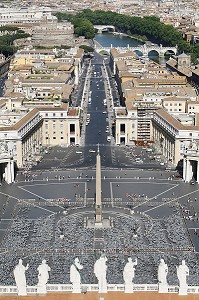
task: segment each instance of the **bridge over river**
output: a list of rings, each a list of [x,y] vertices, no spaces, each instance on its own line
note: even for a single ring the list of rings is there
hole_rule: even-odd
[[[112,47],[112,44],[111,47],[104,47],[98,44],[98,43],[96,44],[95,45],[95,49],[98,53],[102,51],[104,51],[110,53],[111,48],[114,48],[118,50],[118,52],[124,52],[131,51],[135,52],[137,51],[141,53],[142,55],[147,56],[151,51],[155,51],[157,52],[159,56],[163,56],[168,52],[176,55],[178,50],[177,46],[173,47],[164,47],[161,45],[147,45],[147,44],[135,46],[136,47],[130,47],[128,44],[127,47]]]

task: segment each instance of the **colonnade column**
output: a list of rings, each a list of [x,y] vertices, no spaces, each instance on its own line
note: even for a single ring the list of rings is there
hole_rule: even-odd
[[[14,182],[14,162],[15,161],[12,160],[8,161],[8,162],[5,168],[5,181],[9,184],[13,182]]]
[[[186,162],[185,175],[185,182],[190,182],[193,176],[193,173],[191,163],[189,159],[188,158]]]
[[[199,183],[199,159],[197,162],[197,183]]]
[[[187,164],[187,160],[185,157],[183,160],[183,180],[186,181],[186,174]]]

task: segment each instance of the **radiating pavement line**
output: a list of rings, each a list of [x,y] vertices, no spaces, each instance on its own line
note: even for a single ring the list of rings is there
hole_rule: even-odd
[[[35,196],[48,202],[50,202],[48,200],[38,195],[27,190],[23,188],[18,186],[18,188],[22,189],[23,190],[28,193],[29,193]],[[53,212],[49,210],[41,207],[35,204],[36,203],[32,203],[31,204],[32,205],[44,210],[48,211],[52,213]],[[57,204],[55,205],[63,209],[63,207]],[[23,201],[26,203],[30,204],[29,202]]]
[[[148,201],[146,201],[134,207],[134,209],[143,205],[150,202],[152,200],[156,198],[156,197],[160,197],[159,196],[164,194],[165,193],[166,193],[171,190],[179,186],[180,185],[176,185],[174,186],[169,189],[168,189],[161,193],[156,195],[157,196],[151,197],[153,198],[148,198]],[[173,199],[172,201],[174,201]]]
[[[152,210],[160,207],[166,204],[168,204],[172,202],[180,199],[186,196],[190,196],[189,195],[199,191],[199,189],[195,191],[194,191],[182,196],[178,197],[176,197],[176,198],[171,200],[171,201],[166,202],[153,208],[149,209],[143,212],[145,212],[145,213]]]

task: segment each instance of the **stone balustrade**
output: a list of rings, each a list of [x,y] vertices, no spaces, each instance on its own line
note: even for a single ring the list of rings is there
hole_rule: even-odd
[[[49,293],[72,293],[73,288],[71,284],[47,284],[46,287],[46,292]],[[133,289],[133,291],[138,292],[158,292],[159,290],[158,284],[134,284]],[[17,293],[17,287],[15,286],[0,286],[0,295],[18,294]],[[108,284],[108,292],[124,292],[124,284]],[[85,293],[85,292],[98,291],[98,285],[96,284],[83,284],[82,287],[82,292]],[[199,294],[199,286],[188,286],[187,290],[187,294]],[[27,295],[36,294],[38,293],[37,288],[37,286],[27,286]],[[168,293],[178,293],[179,291],[179,287],[177,286],[168,286]]]

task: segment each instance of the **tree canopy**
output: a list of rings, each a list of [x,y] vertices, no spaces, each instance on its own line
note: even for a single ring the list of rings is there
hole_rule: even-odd
[[[58,12],[60,13],[56,13],[57,18],[61,21],[66,20],[70,21],[74,26],[74,33],[78,36],[85,36],[85,38],[90,39],[94,38],[95,34],[95,31],[92,23],[91,22],[91,21],[84,17],[78,16],[78,14],[74,16],[74,15],[68,13],[64,13]]]
[[[90,46],[86,45],[80,45],[79,48],[84,49],[84,52],[87,53],[94,52],[94,48]]]
[[[8,31],[11,33],[1,36],[0,37],[0,52],[4,54],[6,57],[12,55],[15,51],[16,53],[17,48],[13,46],[13,44],[14,40],[29,37],[30,35],[25,33],[25,32],[17,27],[1,26],[0,29],[0,31]],[[13,33],[14,32],[16,33]]]

